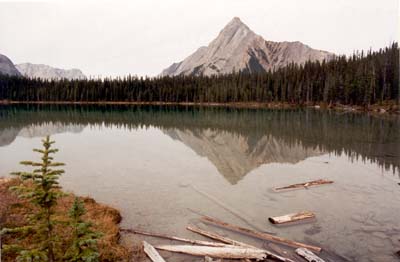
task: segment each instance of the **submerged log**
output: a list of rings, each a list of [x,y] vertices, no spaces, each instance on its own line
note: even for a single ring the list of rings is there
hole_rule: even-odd
[[[310,262],[325,262],[324,260],[317,256],[312,252],[311,251],[306,249],[307,248],[299,248],[295,250],[296,254],[297,254],[302,257],[306,260]]]
[[[320,252],[322,248],[290,240],[280,237],[271,235],[266,233],[254,231],[249,229],[244,228],[224,222],[210,217],[204,216],[201,219],[202,221],[232,230],[241,233],[257,238],[265,240],[272,241],[293,247],[301,247],[309,249],[318,252]]]
[[[319,179],[319,180],[310,181],[308,182],[295,184],[283,187],[278,187],[274,188],[274,191],[278,192],[287,190],[296,189],[307,188],[313,186],[318,186],[326,184],[331,184],[334,182],[332,181],[323,179]]]
[[[231,245],[236,246],[251,248],[257,248],[255,247],[238,241],[225,237],[221,236],[215,233],[203,230],[199,228],[192,226],[187,226],[187,228],[188,230],[199,234],[212,239],[217,240],[223,243]]]
[[[400,250],[395,253],[400,257]]]
[[[172,240],[189,243],[192,244],[197,245],[201,245],[219,247],[223,247],[227,246],[226,244],[197,240],[186,239],[184,238],[174,236],[170,236],[162,234],[152,233],[138,230],[130,229],[121,229],[121,231],[131,233],[144,235],[149,236],[162,238]]]
[[[267,256],[263,250],[257,249],[237,247],[218,247],[200,246],[178,245],[162,245],[160,246],[156,246],[157,249],[173,252],[181,253],[204,257],[207,256],[215,258],[236,259],[257,259],[261,260],[266,258]]]
[[[213,196],[199,189],[193,185],[190,185],[190,186],[193,190],[207,198],[211,201],[218,205],[233,215],[240,219],[248,225],[254,229],[259,230],[261,229],[252,223],[242,215],[244,213],[242,212],[236,211],[236,210],[229,206],[225,203]]]
[[[145,252],[150,259],[154,262],[165,262],[165,261],[152,245],[151,245],[145,241],[143,241],[144,252]]]
[[[301,220],[315,218],[315,214],[309,211],[304,211],[297,213],[293,213],[281,216],[274,217],[270,217],[268,218],[271,223],[276,224],[280,224],[293,222]]]

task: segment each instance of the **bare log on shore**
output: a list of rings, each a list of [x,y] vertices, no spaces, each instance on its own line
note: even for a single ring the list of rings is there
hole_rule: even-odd
[[[276,224],[280,224],[294,222],[296,221],[308,219],[315,218],[315,214],[309,211],[303,211],[301,212],[288,214],[286,215],[274,217],[270,217],[268,218],[271,223]]]
[[[297,254],[302,257],[306,260],[310,262],[325,262],[324,260],[317,256],[312,252],[309,250],[305,248],[299,248],[295,250],[296,254]]]
[[[314,251],[319,252],[323,249],[322,248],[290,240],[280,237],[271,235],[266,233],[254,231],[249,229],[244,228],[224,222],[210,217],[204,216],[201,219],[202,221],[232,230],[241,233],[257,238],[265,240],[277,242],[281,244],[293,247],[301,247],[309,249]]]
[[[173,236],[164,235],[164,234],[151,233],[143,231],[131,229],[121,229],[121,231],[131,233],[144,235],[149,236],[162,238],[172,240],[188,243],[196,245],[200,245],[218,247],[223,247],[227,246],[226,244],[197,240],[186,239],[184,238]]]
[[[278,187],[274,188],[274,191],[277,192],[289,190],[294,189],[300,189],[305,188],[307,189],[308,187],[317,186],[335,183],[332,181],[323,179],[319,179],[319,180],[310,181],[308,182],[295,184],[283,187]]]
[[[267,256],[263,250],[257,249],[246,248],[238,247],[217,247],[201,246],[179,245],[162,245],[160,246],[156,246],[157,249],[162,250],[173,252],[181,253],[204,257],[207,256],[215,258],[236,259],[257,259],[261,260],[266,258]]]
[[[154,262],[165,262],[165,261],[152,245],[151,245],[145,241],[143,241],[144,252],[145,252],[150,259]]]
[[[193,232],[197,233],[215,240],[217,240],[227,244],[232,244],[230,245],[246,248],[255,249],[259,249],[263,251],[267,256],[269,258],[276,259],[274,260],[285,262],[294,262],[293,260],[280,256],[271,252],[267,250],[258,248],[254,246],[225,237],[219,235],[215,233],[203,230],[192,226],[188,226],[187,229]]]

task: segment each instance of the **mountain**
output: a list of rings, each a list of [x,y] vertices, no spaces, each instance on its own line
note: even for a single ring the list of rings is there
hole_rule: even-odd
[[[0,74],[3,74],[15,76],[19,76],[21,75],[19,71],[16,68],[10,59],[4,55],[0,54]]]
[[[213,41],[206,47],[201,47],[191,55],[182,61],[174,64],[162,71],[161,75],[201,75],[199,74],[210,75],[224,73],[230,73],[234,71],[261,72],[282,67],[292,62],[300,64],[309,60],[313,61],[318,60],[330,59],[334,54],[324,51],[314,49],[300,42],[279,42],[267,41],[255,33],[237,17],[230,21]]]
[[[55,68],[47,65],[39,64],[24,63],[16,65],[16,67],[22,75],[31,78],[55,79],[66,79],[70,80],[75,79],[86,79],[86,77],[81,70],[77,69],[71,69],[67,70],[63,69]]]

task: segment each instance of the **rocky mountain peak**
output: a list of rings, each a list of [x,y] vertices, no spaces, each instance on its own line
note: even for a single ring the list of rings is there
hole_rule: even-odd
[[[235,32],[239,30],[247,31],[251,31],[249,27],[241,21],[239,17],[234,17],[221,31],[221,33]]]
[[[230,73],[234,71],[261,72],[272,70],[282,67],[292,62],[300,64],[304,63],[309,60],[314,61],[319,60],[330,59],[334,54],[325,51],[317,50],[311,48],[299,42],[277,42],[267,41],[255,33],[245,24],[238,17],[234,17],[220,32],[216,38],[206,47],[200,48],[181,62],[174,63],[163,71],[160,75],[210,75]]]

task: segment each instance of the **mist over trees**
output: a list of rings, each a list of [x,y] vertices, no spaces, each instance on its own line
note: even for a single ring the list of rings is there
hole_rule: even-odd
[[[130,76],[112,79],[60,80],[29,79],[20,77],[0,76],[0,100],[23,101],[114,102],[170,102],[174,103],[187,102],[204,103],[267,102],[281,102],[299,104],[322,103],[366,106],[390,100],[395,100],[399,103],[399,50],[397,42],[378,51],[358,52],[349,57],[343,56],[337,56],[330,61],[316,62],[308,62],[303,65],[291,64],[274,71],[249,74],[244,71],[224,75],[206,76],[188,76],[142,77]]]

